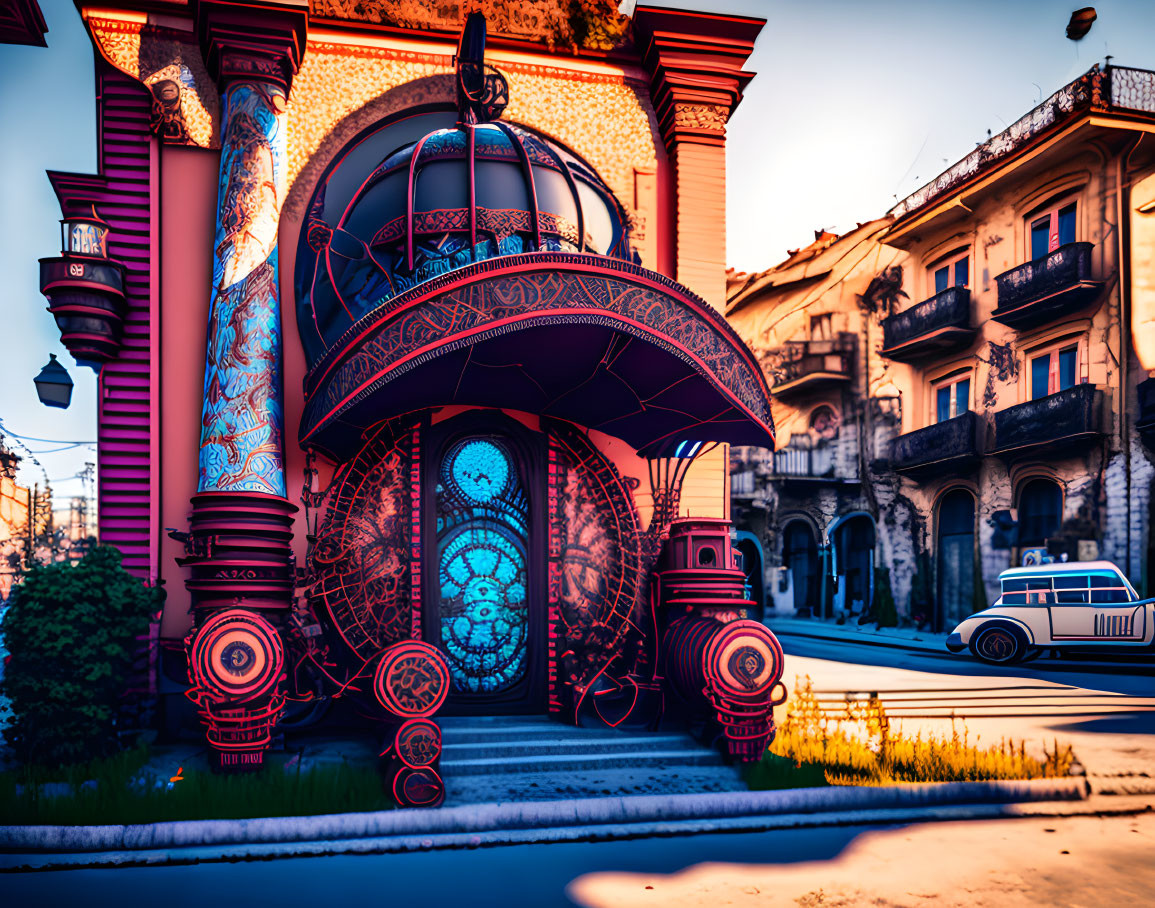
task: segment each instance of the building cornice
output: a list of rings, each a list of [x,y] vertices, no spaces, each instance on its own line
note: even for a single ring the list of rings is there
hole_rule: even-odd
[[[755,74],[742,69],[753,50],[755,41],[765,23],[763,19],[638,6],[634,16],[635,37],[642,62],[651,79],[651,93],[664,141],[671,151],[679,142],[724,145],[727,120],[741,100],[744,89]]]

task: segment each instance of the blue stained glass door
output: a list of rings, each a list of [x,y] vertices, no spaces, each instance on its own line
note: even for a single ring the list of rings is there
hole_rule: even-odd
[[[436,492],[438,605],[441,642],[449,663],[452,689],[455,694],[498,695],[515,687],[527,677],[529,623],[527,567],[529,509],[524,480],[508,446],[499,438],[482,436],[463,439],[448,447],[439,466]]]

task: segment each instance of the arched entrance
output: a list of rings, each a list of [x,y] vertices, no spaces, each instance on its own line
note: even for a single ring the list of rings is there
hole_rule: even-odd
[[[938,507],[936,630],[952,628],[973,611],[975,585],[975,498],[966,489],[955,489],[943,496]]]
[[[816,539],[813,530],[806,520],[797,519],[788,522],[783,532],[783,542],[782,563],[790,573],[793,596],[793,605],[796,610],[809,610],[810,615],[816,612],[819,604],[819,565]]]
[[[764,616],[765,604],[764,561],[761,543],[754,534],[739,530],[737,547],[741,554],[743,570],[746,577],[747,595],[756,604],[749,617],[755,620],[762,620]]]
[[[490,411],[474,411],[432,427],[424,471],[426,481],[424,637],[444,651],[451,675],[449,707],[456,711],[520,712],[543,709],[546,616],[544,576],[544,514],[539,513],[542,506],[542,438],[504,415]]]
[[[873,521],[867,514],[853,514],[837,521],[831,535],[835,555],[834,566],[837,583],[833,606],[835,612],[843,611],[856,615],[868,612],[873,602],[874,579],[873,572],[876,535]]]

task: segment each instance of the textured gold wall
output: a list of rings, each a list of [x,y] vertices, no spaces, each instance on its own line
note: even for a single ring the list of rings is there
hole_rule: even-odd
[[[289,114],[289,207],[303,205],[328,161],[357,133],[389,114],[422,104],[454,101],[451,47],[443,53],[415,52],[400,46],[367,47],[311,40],[292,90]],[[541,132],[569,147],[593,165],[632,215],[635,170],[654,170],[658,152],[653,127],[653,114],[646,87],[623,73],[589,72],[550,65],[546,56],[541,64],[498,59],[491,60],[510,82],[510,103],[503,118]]]

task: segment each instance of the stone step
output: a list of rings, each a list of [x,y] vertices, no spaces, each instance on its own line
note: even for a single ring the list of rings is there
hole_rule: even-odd
[[[650,766],[587,770],[565,773],[547,772],[503,773],[455,776],[444,774],[447,806],[478,803],[542,801],[582,798],[618,797],[634,795],[685,794],[706,792],[743,791],[747,789],[737,768],[730,766]]]
[[[507,757],[473,759],[443,758],[440,764],[443,778],[456,776],[509,773],[521,774],[538,772],[558,774],[600,769],[609,770],[630,767],[724,766],[721,754],[704,748],[679,750],[663,750],[651,749],[628,751],[607,755],[595,750],[574,754],[522,755]]]
[[[502,758],[517,758],[530,759],[546,755],[612,755],[650,750],[692,752],[702,750],[701,746],[687,736],[666,734],[628,735],[600,738],[595,741],[555,731],[554,736],[533,738],[495,736],[463,741],[447,737],[443,746],[442,759],[472,760]]]
[[[592,743],[605,741],[610,742],[627,737],[646,736],[651,732],[605,728],[581,728],[554,722],[547,722],[498,725],[480,724],[447,724],[439,719],[445,743],[475,743],[509,741],[551,740],[563,737]]]

